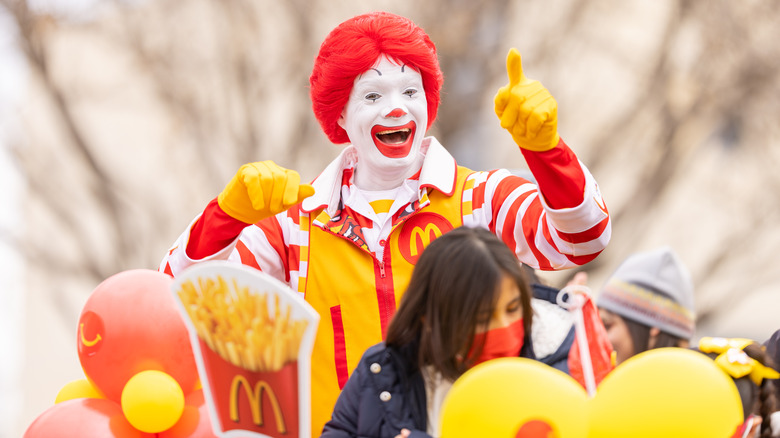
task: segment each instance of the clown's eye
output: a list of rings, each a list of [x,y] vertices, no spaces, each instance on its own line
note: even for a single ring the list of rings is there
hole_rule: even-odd
[[[366,101],[367,100],[369,100],[373,102],[377,101],[381,96],[377,93],[370,93],[365,96]]]
[[[417,92],[417,90],[415,89],[408,89],[404,91],[403,94],[409,97],[410,97],[414,96]]]

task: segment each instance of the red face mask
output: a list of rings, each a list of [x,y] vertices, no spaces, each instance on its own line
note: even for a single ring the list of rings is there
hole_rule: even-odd
[[[467,356],[471,358],[479,345],[483,345],[481,353],[475,360],[474,365],[476,365],[491,359],[503,357],[518,357],[524,342],[524,333],[523,318],[520,319],[506,327],[499,328],[480,333],[475,334],[473,344],[471,350]]]

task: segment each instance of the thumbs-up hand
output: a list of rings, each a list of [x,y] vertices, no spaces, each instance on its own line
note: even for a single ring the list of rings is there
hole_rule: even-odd
[[[533,151],[544,151],[554,148],[560,139],[557,130],[557,103],[550,93],[539,81],[529,79],[524,75],[522,66],[521,55],[516,49],[512,48],[507,57],[507,71],[509,79],[508,85],[500,88],[494,99],[496,113],[503,128],[509,131],[517,145],[522,148]]]
[[[263,219],[284,211],[308,197],[314,194],[314,188],[308,184],[300,184],[300,175],[295,171],[283,168],[271,161],[243,164],[235,175],[218,197],[219,208],[232,217],[248,224],[253,224]]]

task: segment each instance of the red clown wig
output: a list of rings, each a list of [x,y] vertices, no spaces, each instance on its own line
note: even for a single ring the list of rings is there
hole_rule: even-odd
[[[342,144],[350,141],[345,130],[338,125],[338,120],[347,102],[356,77],[372,67],[382,54],[395,61],[414,67],[421,75],[427,101],[428,121],[426,129],[430,128],[437,114],[443,77],[437,58],[435,46],[426,33],[409,19],[385,12],[375,12],[354,17],[343,22],[330,32],[321,45],[310,79],[310,92],[314,113],[325,133],[334,144]]]

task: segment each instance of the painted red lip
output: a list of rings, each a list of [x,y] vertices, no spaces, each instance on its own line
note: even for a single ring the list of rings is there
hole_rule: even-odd
[[[391,127],[376,125],[372,128],[371,133],[374,142],[381,154],[389,158],[399,158],[406,157],[410,152],[413,142],[416,130],[416,124],[413,120],[402,126]]]

